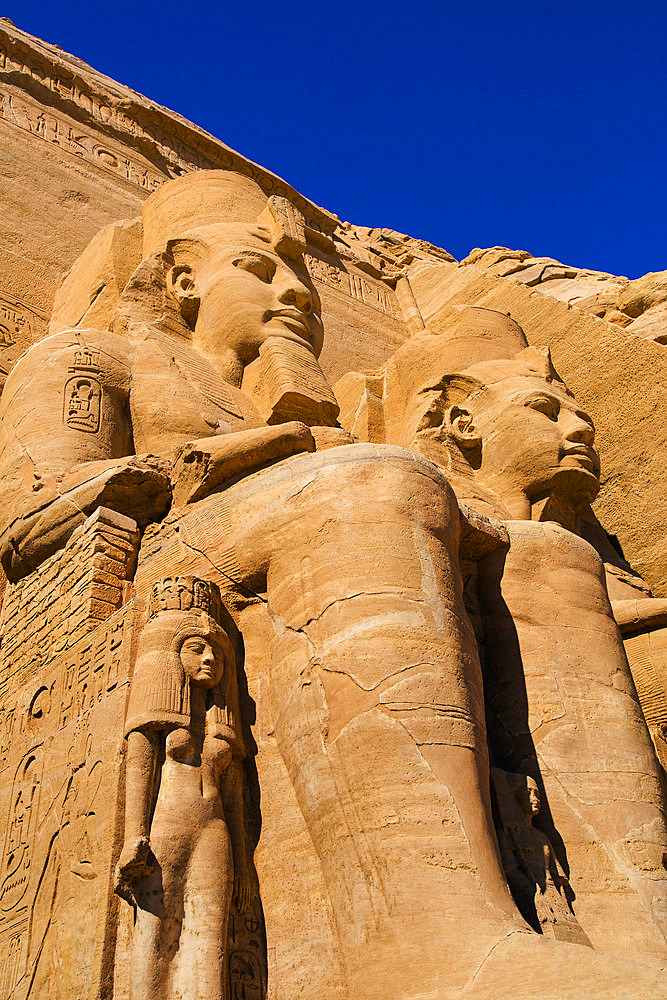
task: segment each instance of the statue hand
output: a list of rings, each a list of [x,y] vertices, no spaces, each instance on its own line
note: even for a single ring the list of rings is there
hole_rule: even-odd
[[[283,424],[267,426],[195,440],[184,444],[175,455],[172,471],[173,497],[176,506],[192,503],[209,495],[229,480],[249,474],[271,462],[304,452],[314,452],[315,444],[310,428],[297,420]]]
[[[282,424],[261,427],[226,435],[216,435],[188,442],[179,449],[175,460],[187,464],[204,459],[211,469],[218,465],[238,463],[251,469],[257,461],[261,462],[301,452],[311,452],[315,450],[315,442],[311,428],[299,421],[290,421]]]
[[[308,451],[315,451],[315,444],[312,429],[304,423],[298,420],[294,420],[272,426],[277,433],[277,440],[283,440],[285,449],[291,452]]]
[[[251,886],[249,876],[246,869],[238,875],[234,877],[232,902],[239,912],[243,913],[247,911],[250,905],[251,899]]]
[[[341,427],[324,427],[314,426],[310,431],[315,442],[317,451],[320,452],[328,449],[352,444],[356,443],[358,439],[348,431]]]
[[[139,837],[125,842],[116,870],[115,877],[114,892],[133,906],[137,906],[133,888],[138,881],[151,873],[156,866],[157,862],[152,852],[148,838],[144,837]]]

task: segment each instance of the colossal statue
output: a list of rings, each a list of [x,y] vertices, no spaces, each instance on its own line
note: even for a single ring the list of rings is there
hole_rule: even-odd
[[[443,467],[460,501],[504,521],[510,546],[493,552],[477,564],[475,597],[483,626],[486,716],[494,764],[511,771],[526,771],[546,789],[550,815],[546,829],[564,844],[585,931],[612,951],[615,946],[608,929],[631,909],[634,954],[663,954],[665,929],[664,845],[666,836],[663,776],[646,729],[608,594],[602,558],[580,535],[582,519],[599,488],[599,458],[594,448],[594,424],[557,376],[548,352],[527,346],[523,332],[508,317],[475,311],[447,341],[426,335],[409,343],[388,366],[387,385],[400,381],[406,399],[400,440]],[[430,356],[431,378],[424,382],[424,358]],[[590,830],[595,830],[595,851],[590,846]]]
[[[252,707],[245,688],[243,656],[228,637],[237,626],[267,697],[270,730],[315,859],[340,972],[331,1000],[495,998],[503,976],[516,997],[532,997],[536,974],[545,996],[628,996],[628,988],[655,989],[664,955],[665,888],[663,854],[667,849],[662,779],[611,612],[601,557],[580,535],[582,515],[597,493],[599,470],[592,423],[557,376],[546,352],[529,347],[518,324],[489,310],[464,310],[446,334],[415,333],[375,378],[382,383],[383,440],[361,441],[338,423],[338,402],[317,361],[324,337],[318,293],[304,263],[304,219],[286,198],[268,198],[254,180],[224,171],[201,171],[164,185],[144,203],[142,256],[101,327],[87,328],[85,316],[30,347],[8,376],[1,403],[0,545],[8,585],[5,608],[31,594],[32,581],[71,580],[70,561],[90,552],[97,587],[116,588],[118,607],[108,620],[127,630],[127,707],[117,680],[71,711],[91,711],[124,759],[103,793],[123,808],[100,864],[117,873],[117,893],[133,905],[106,913],[94,975],[114,999],[263,996],[262,887],[252,876],[250,814],[277,793],[266,781],[252,798]],[[525,921],[511,894],[499,850],[490,785],[490,766],[530,775],[541,793],[550,873],[559,863],[572,888],[572,935],[552,940]],[[65,296],[77,282],[99,289],[92,250],[75,265],[63,286]],[[124,552],[122,584],[111,573]]]

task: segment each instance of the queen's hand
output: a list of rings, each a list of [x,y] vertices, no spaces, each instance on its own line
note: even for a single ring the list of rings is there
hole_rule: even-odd
[[[132,906],[136,906],[134,888],[137,882],[151,873],[154,869],[157,863],[150,846],[148,838],[142,836],[126,841],[124,845],[116,868],[114,890],[119,896],[129,902]]]
[[[234,877],[232,902],[239,912],[244,913],[248,910],[251,900],[251,886],[248,871],[244,870]]]

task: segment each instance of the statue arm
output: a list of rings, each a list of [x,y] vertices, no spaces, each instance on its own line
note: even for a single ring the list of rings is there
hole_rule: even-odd
[[[642,595],[634,599],[624,599],[612,601],[612,608],[615,619],[623,635],[631,635],[644,631],[650,631],[667,626],[667,599],[661,598],[647,597]]]
[[[76,527],[99,506],[107,506],[144,524],[163,515],[169,507],[171,487],[166,463],[151,456],[134,456],[132,424],[129,408],[129,392],[132,361],[126,341],[103,331],[85,331],[85,339],[76,331],[65,331],[35,344],[17,363],[7,380],[0,402],[0,478],[4,486],[0,496],[0,560],[10,581],[19,579],[64,545]]]
[[[9,580],[16,581],[30,572],[65,544],[75,529],[100,506],[105,506],[134,519],[142,526],[165,515],[171,502],[171,486],[166,463],[153,456],[131,456],[118,459],[84,463],[63,478],[57,489],[47,489],[17,511],[0,535],[0,561]]]
[[[547,867],[553,881],[559,890],[566,890],[569,885],[569,880],[567,875],[557,858],[550,841],[546,839],[546,857]]]
[[[233,902],[242,913],[248,908],[250,901],[250,885],[247,854],[245,823],[244,790],[243,771],[242,763],[238,758],[234,757],[222,775],[221,791],[224,813],[230,836],[232,847],[234,875]]]
[[[125,830],[124,843],[116,872],[115,892],[134,906],[133,886],[139,879],[150,873],[154,866],[154,860],[150,847],[150,818],[154,783],[157,763],[159,734],[155,731],[134,730],[127,737],[125,808]]]
[[[213,492],[227,481],[252,472],[268,463],[302,452],[315,450],[313,435],[305,425],[295,421],[284,425],[265,427],[202,439],[185,445],[174,455],[170,452],[163,455],[134,455],[80,463],[62,477],[57,488],[46,488],[20,508],[0,535],[0,560],[8,578],[13,581],[20,579],[64,545],[76,527],[100,506],[105,506],[134,519],[142,527],[165,516],[172,502],[172,482],[176,504],[193,502]]]
[[[298,421],[292,421],[288,423],[235,432],[230,434],[210,437],[187,443],[177,452],[172,472],[174,503],[178,506],[200,500],[231,480],[249,474],[267,464],[303,452],[311,452],[315,450],[313,435],[306,425]]]

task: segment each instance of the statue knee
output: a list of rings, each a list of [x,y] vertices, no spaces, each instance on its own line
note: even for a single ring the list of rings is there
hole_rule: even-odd
[[[457,539],[459,522],[458,505],[452,487],[440,469],[419,455],[397,446],[379,445],[352,445],[338,451],[350,452],[336,469],[339,491],[337,496],[338,502],[357,502],[371,520],[381,518],[391,525],[400,522],[418,523],[421,527],[453,539]]]

